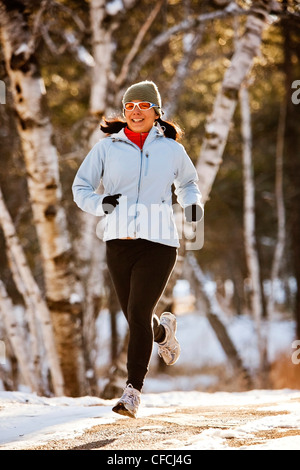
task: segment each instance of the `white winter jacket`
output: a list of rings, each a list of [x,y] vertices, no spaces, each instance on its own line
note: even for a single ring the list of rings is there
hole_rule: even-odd
[[[183,208],[195,203],[202,207],[201,194],[196,183],[198,179],[196,170],[193,164],[182,145],[172,139],[165,137],[159,125],[155,125],[150,131],[142,150],[126,137],[124,130],[107,137],[98,142],[87,155],[77,172],[72,188],[75,203],[84,211],[97,216],[105,216],[103,239],[105,241],[117,238],[142,238],[172,246],[179,247],[179,239],[174,217],[172,205],[172,184],[174,183],[178,204]],[[119,204],[111,214],[105,215],[103,211],[102,202],[106,195],[122,194],[119,200]],[[105,194],[97,194],[97,190],[102,179]]]

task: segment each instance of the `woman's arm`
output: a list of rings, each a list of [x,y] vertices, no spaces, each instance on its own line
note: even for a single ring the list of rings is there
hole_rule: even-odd
[[[197,172],[190,158],[182,145],[180,145],[181,149],[180,157],[179,159],[176,178],[174,182],[177,199],[179,203],[185,212],[185,216],[188,222],[199,221],[202,219],[204,212],[201,193],[197,184],[198,178]]]
[[[104,168],[103,155],[104,152],[102,143],[100,142],[95,145],[84,159],[77,172],[72,187],[73,197],[75,202],[80,209],[93,215],[100,216],[104,215],[104,211],[102,205],[103,199],[108,195],[104,194],[101,195],[96,193],[98,187],[102,178]]]

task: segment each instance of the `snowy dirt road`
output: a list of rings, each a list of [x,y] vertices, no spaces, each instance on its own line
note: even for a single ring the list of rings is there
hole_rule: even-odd
[[[233,393],[172,392],[156,394],[145,394],[138,418],[135,420],[117,415],[110,410],[114,400],[107,401],[92,397],[73,399],[65,397],[57,398],[46,398],[25,394],[4,392],[0,392],[0,450],[21,450],[25,449],[40,450],[159,450],[257,450],[289,450],[300,449],[300,392],[289,390],[254,390],[249,392]]]
[[[258,410],[257,407],[251,406],[243,409],[236,407],[227,408],[220,407],[180,408],[173,413],[135,420],[129,419],[123,419],[111,424],[95,426],[84,433],[81,437],[69,440],[51,441],[42,446],[33,447],[33,449],[50,450],[125,450],[151,450],[184,449],[190,446],[200,450],[199,436],[203,433],[210,434],[211,438],[216,438],[216,448],[226,446],[232,449],[248,446],[262,445],[267,442],[270,446],[272,439],[276,448],[276,439],[294,436],[298,436],[298,449],[300,449],[300,429],[289,429],[280,426],[253,432],[251,436],[235,431],[247,423],[266,417],[282,416],[282,412]],[[224,440],[226,444],[221,445],[220,440]]]

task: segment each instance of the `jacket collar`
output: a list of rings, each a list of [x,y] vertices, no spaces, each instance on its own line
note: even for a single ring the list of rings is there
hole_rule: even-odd
[[[153,141],[157,138],[160,137],[164,137],[164,134],[161,127],[159,123],[155,123],[157,124],[153,126],[149,132],[149,133],[145,142],[145,144],[149,143]],[[124,129],[122,129],[117,133],[111,134],[109,137],[114,140],[114,139],[118,140],[122,140],[127,142],[132,143],[125,134]]]

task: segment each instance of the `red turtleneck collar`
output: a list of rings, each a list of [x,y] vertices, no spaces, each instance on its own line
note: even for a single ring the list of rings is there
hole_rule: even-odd
[[[131,130],[127,127],[126,126],[124,130],[126,137],[141,148],[139,149],[142,149],[145,141],[149,133],[150,132],[141,133],[135,132]]]

